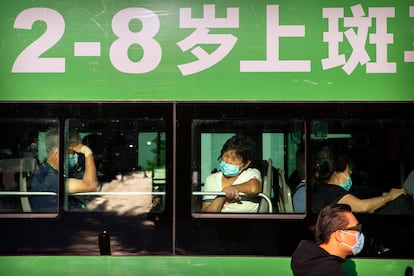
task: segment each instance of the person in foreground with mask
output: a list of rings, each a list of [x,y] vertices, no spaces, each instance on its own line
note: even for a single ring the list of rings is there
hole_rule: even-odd
[[[225,196],[208,195],[203,197],[202,212],[229,212],[252,213],[257,212],[259,203],[254,201],[254,196],[261,192],[261,175],[259,170],[249,167],[253,158],[253,145],[250,139],[240,135],[236,135],[227,140],[223,146],[221,151],[219,168],[220,166],[220,171],[207,176],[203,190],[205,192],[224,192]],[[249,198],[240,195],[240,193],[246,194]]]
[[[320,182],[312,197],[312,211],[317,214],[323,207],[335,203],[349,204],[353,212],[365,212],[372,213],[383,207],[388,203],[395,200],[406,193],[404,189],[393,188],[387,193],[381,196],[365,199],[361,199],[351,194],[349,191],[352,185],[350,166],[350,159],[344,155],[339,155],[322,161],[319,167],[318,178]],[[389,210],[389,212],[394,212],[398,213],[398,210]],[[413,208],[408,208],[406,209],[410,210]],[[392,207],[391,204],[389,209]]]
[[[315,238],[316,242],[308,240],[302,240],[292,255],[291,264],[291,268],[295,276],[307,276],[316,275],[320,276],[327,275],[333,275],[337,276],[346,275],[346,273],[343,269],[343,265],[347,256],[360,253],[364,245],[364,236],[362,232],[361,226],[351,211],[351,206],[344,204],[333,204],[322,209],[318,216],[315,228]]]

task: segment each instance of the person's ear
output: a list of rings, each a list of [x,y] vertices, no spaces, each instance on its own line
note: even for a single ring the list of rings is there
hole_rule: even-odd
[[[343,239],[343,235],[342,231],[338,230],[334,232],[335,240],[339,243],[341,243]]]

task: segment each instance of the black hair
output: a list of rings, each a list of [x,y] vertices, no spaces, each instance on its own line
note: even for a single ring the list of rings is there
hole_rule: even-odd
[[[82,141],[80,135],[76,130],[72,129],[71,129],[69,133],[69,144],[78,144],[82,143]]]
[[[343,213],[352,212],[351,207],[346,204],[333,204],[327,206],[321,210],[318,216],[315,229],[315,239],[317,244],[327,243],[331,234],[336,231],[346,228],[349,223],[348,218]]]
[[[319,179],[320,183],[324,183],[329,180],[329,179],[335,171],[336,172],[340,172],[345,171],[346,167],[351,164],[350,163],[350,159],[348,156],[344,155],[333,155],[331,158],[323,160],[322,161],[319,166]]]
[[[254,156],[254,148],[252,140],[245,136],[241,135],[235,135],[227,140],[223,146],[219,158],[220,159],[226,151],[231,150],[235,150],[237,155],[241,157],[243,163],[244,163],[249,160],[253,160]]]

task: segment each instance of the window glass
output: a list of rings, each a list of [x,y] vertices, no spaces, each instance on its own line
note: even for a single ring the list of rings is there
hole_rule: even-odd
[[[65,128],[65,142],[67,155],[65,161],[66,190],[65,205],[66,210],[74,212],[109,212],[124,215],[136,215],[151,212],[163,212],[165,204],[165,188],[167,184],[165,165],[165,128],[163,120],[137,119],[121,119],[89,120],[71,119],[66,121]]]
[[[33,215],[44,214],[56,214],[58,210],[58,192],[59,188],[58,179],[59,141],[58,124],[57,120],[41,119],[28,119],[14,120],[2,119],[0,122],[0,127],[3,131],[0,137],[0,216],[7,216],[17,214]]]
[[[414,182],[411,173],[414,169],[414,122],[410,120],[383,120],[379,119],[371,120],[355,120],[333,119],[331,120],[316,120],[312,122],[311,144],[310,148],[312,164],[310,164],[311,185],[314,191],[312,195],[312,208],[315,213],[325,205],[341,199],[347,194],[351,194],[357,197],[360,206],[347,202],[356,211],[378,214],[405,214],[413,212],[412,199]],[[385,197],[384,204],[380,204],[372,209],[357,209],[370,207],[365,205],[371,200],[392,193],[392,188],[399,189],[404,188],[408,196],[399,196],[390,201]],[[344,156],[349,164],[348,168],[339,168],[342,161],[338,159]],[[327,161],[335,161],[338,174],[333,174],[334,164]],[[338,185],[332,189],[326,190],[328,183]],[[337,175],[339,181],[335,182],[331,176]],[[329,163],[332,170],[328,169]]]
[[[304,125],[302,121],[294,120],[262,120],[194,120],[192,124],[192,164],[193,168],[192,173],[193,190],[192,195],[192,210],[194,216],[200,217],[226,213],[226,215],[240,213],[247,215],[254,214],[290,214],[294,213],[292,197],[292,191],[295,187],[290,187],[288,181],[289,177],[296,169],[296,152],[303,142]],[[226,187],[234,188],[241,193],[239,198],[228,198]],[[243,187],[255,182],[251,179],[257,179],[260,183],[257,191],[257,184],[253,184],[256,192],[249,194],[248,190],[243,191]],[[301,205],[306,205],[304,196]],[[286,170],[289,165],[290,171]]]

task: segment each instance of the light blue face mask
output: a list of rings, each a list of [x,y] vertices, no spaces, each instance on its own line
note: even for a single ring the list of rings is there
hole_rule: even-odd
[[[352,181],[351,177],[347,176],[344,174],[343,174],[346,179],[347,179],[346,183],[340,182],[340,185],[344,190],[349,191],[352,186]]]
[[[346,231],[343,231],[343,233],[347,233],[347,234],[355,236],[356,242],[354,246],[351,246],[344,242],[342,240],[341,243],[350,248],[351,248],[353,255],[357,255],[358,254],[362,251],[364,244],[364,237],[363,233],[359,232],[355,233],[357,234],[350,233]]]
[[[221,161],[219,165],[220,169],[224,175],[224,176],[228,177],[232,177],[237,176],[240,172],[239,166],[231,164],[228,164],[223,161]]]
[[[78,154],[74,153],[76,154],[68,154],[68,162],[69,168],[74,168],[78,163]]]

